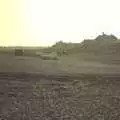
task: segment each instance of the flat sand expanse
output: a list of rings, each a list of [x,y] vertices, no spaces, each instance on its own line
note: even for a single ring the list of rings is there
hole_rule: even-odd
[[[72,74],[83,73],[90,74],[88,73],[102,74],[106,73],[107,74],[113,74],[111,73],[119,74],[120,72],[120,65],[106,64],[101,63],[99,62],[85,61],[75,60],[71,58],[70,60],[61,59],[59,60],[41,60],[40,58],[34,57],[21,57],[9,56],[1,55],[0,58],[0,72],[21,72],[36,73],[53,74],[57,74],[61,73],[65,74],[67,73]]]

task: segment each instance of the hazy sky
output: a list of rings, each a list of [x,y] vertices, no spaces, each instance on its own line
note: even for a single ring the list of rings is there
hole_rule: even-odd
[[[93,38],[95,37],[102,32],[104,32],[108,34],[112,33],[119,37],[120,37],[120,14],[119,16],[120,8],[120,0],[0,0],[0,45],[39,45],[37,46],[46,45],[50,45],[57,41],[61,40],[69,42],[79,42],[87,38]]]

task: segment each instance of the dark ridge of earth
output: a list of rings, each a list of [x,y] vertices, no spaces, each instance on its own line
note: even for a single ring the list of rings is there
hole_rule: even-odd
[[[120,74],[57,74],[53,75],[53,74],[49,75],[37,73],[30,73],[0,72],[0,120],[120,120]]]

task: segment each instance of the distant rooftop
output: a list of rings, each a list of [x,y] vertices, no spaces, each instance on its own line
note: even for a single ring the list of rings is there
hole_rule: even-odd
[[[119,39],[115,36],[111,34],[112,35],[108,35],[103,32],[102,35],[97,36],[95,40],[98,41],[106,41],[110,42],[118,40]]]

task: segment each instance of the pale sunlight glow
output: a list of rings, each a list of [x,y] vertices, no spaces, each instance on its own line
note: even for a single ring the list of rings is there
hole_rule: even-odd
[[[119,13],[120,9],[119,4],[120,6],[120,1],[118,0],[0,0],[0,45],[9,45],[42,46],[46,46],[54,44],[57,41],[62,40],[66,42],[80,42],[84,39],[90,38],[94,38],[95,37],[102,32],[104,32],[108,34],[114,34],[118,37],[120,37],[120,18]]]

